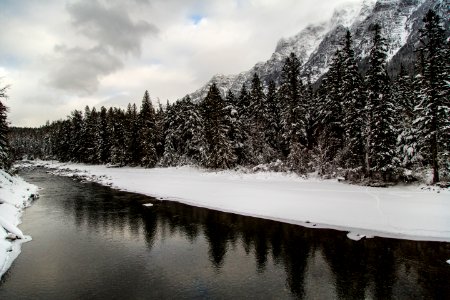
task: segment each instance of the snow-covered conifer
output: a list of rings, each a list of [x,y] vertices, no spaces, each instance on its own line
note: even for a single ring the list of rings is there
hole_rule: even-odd
[[[415,123],[418,130],[421,152],[424,157],[429,163],[433,169],[433,183],[440,181],[440,167],[447,177],[450,171],[449,155],[450,149],[450,108],[449,85],[450,79],[449,68],[449,46],[445,39],[445,32],[440,23],[442,19],[431,9],[424,18],[424,27],[420,32],[420,38],[421,44],[419,50],[423,57],[423,70],[418,82],[420,85],[420,102],[416,108],[417,116]]]
[[[374,34],[372,46],[369,59],[369,69],[366,75],[367,100],[366,109],[366,143],[365,147],[366,155],[365,160],[366,172],[369,177],[380,176],[385,180],[395,169],[395,146],[396,142],[395,121],[395,108],[392,102],[390,92],[390,81],[386,69],[387,48],[385,39],[381,36],[381,27],[376,23],[373,28]]]
[[[158,157],[156,151],[156,126],[155,111],[151,102],[148,91],[145,91],[139,115],[140,132],[139,133],[139,142],[141,150],[141,165],[145,167],[153,167],[156,165]]]
[[[229,128],[227,125],[225,115],[225,107],[224,102],[215,83],[213,83],[210,88],[206,97],[201,104],[201,109],[204,121],[205,133],[205,137],[207,145],[207,166],[211,168],[221,168],[225,169],[234,166],[236,161],[236,156],[233,150],[233,146],[229,139],[228,134]]]

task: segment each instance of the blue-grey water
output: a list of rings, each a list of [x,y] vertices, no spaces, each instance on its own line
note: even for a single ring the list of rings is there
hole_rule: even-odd
[[[40,169],[22,171],[20,176],[42,188],[40,198],[23,213],[21,230],[33,237],[33,241],[23,244],[21,254],[0,282],[0,299],[248,299],[287,299],[291,298],[324,299],[450,299],[450,265],[446,263],[450,256],[450,243],[423,242],[378,238],[351,241],[344,232],[320,229],[310,229],[283,223],[219,212],[151,198],[141,195],[117,191],[92,183],[84,183],[68,178],[51,175]],[[150,202],[155,205],[147,208],[141,204]]]

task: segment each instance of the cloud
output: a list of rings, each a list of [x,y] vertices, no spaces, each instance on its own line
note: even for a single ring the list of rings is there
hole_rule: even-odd
[[[111,47],[113,50],[124,53],[131,53],[135,55],[139,55],[141,50],[141,43],[143,38],[147,35],[157,35],[158,29],[155,25],[151,24],[146,21],[140,20],[133,22],[126,10],[117,5],[108,7],[97,1],[85,1],[68,5],[67,9],[72,18],[73,25],[84,35],[92,40],[97,42],[102,45]]]
[[[128,102],[140,102],[144,91],[148,89],[153,99],[161,98],[162,103],[167,99],[172,102],[201,87],[216,73],[233,74],[250,69],[256,62],[267,60],[272,54],[279,39],[296,34],[308,24],[322,21],[330,17],[334,8],[343,2],[363,0],[248,0],[212,1],[194,0],[81,0],[13,1],[9,0],[1,4],[0,15],[0,28],[5,28],[0,35],[0,73],[4,73],[4,83],[11,83],[9,104],[12,124],[20,126],[40,126],[48,119],[53,120],[63,118],[74,109],[81,109],[85,106],[112,105],[126,106]]]
[[[55,88],[74,92],[80,95],[94,93],[98,87],[100,77],[105,76],[123,67],[123,62],[117,56],[113,55],[103,47],[97,46],[92,48],[86,49],[76,47],[74,48],[68,48],[64,46],[55,46],[55,53],[57,57],[53,62],[53,67],[49,73],[49,78],[46,83]]]
[[[79,34],[91,41],[96,46],[80,46],[72,47],[58,45],[53,48],[55,56],[51,61],[51,65],[46,82],[49,86],[62,90],[73,92],[77,95],[89,95],[96,92],[102,78],[122,68],[127,54],[131,54],[137,57],[140,56],[142,40],[148,35],[156,35],[158,31],[156,26],[142,20],[133,21],[125,9],[116,4],[108,6],[97,1],[81,1],[67,6],[67,10],[72,20],[72,24]]]

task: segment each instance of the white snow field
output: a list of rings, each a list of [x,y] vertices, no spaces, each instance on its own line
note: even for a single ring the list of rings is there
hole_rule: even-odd
[[[86,180],[93,181],[121,190],[139,193],[155,197],[161,200],[172,200],[196,206],[301,225],[308,227],[337,229],[349,232],[348,237],[355,240],[376,236],[415,240],[438,241],[450,241],[450,189],[434,189],[416,185],[381,188],[366,187],[342,183],[335,180],[305,179],[293,174],[269,172],[247,173],[236,171],[224,171],[214,172],[193,167],[161,168],[148,169],[127,167],[119,168],[111,168],[104,166],[37,161],[33,164],[55,169],[56,174],[67,176],[79,176]]]
[[[9,268],[14,260],[20,253],[21,249],[20,247],[21,243],[31,240],[31,237],[25,236],[17,226],[20,222],[20,218],[24,208],[30,205],[31,200],[30,195],[37,195],[38,188],[35,186],[27,183],[19,177],[10,175],[4,171],[0,169],[0,278]]]

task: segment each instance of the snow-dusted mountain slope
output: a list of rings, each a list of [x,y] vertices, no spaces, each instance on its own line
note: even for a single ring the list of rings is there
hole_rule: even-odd
[[[431,8],[436,9],[440,15],[444,17],[447,29],[449,21],[445,16],[448,12],[446,8],[446,0],[365,0],[360,3],[343,6],[335,11],[331,19],[327,22],[307,26],[295,36],[281,39],[276,46],[275,51],[268,61],[258,63],[251,69],[236,75],[216,75],[205,85],[190,95],[194,101],[199,101],[205,97],[210,85],[215,82],[223,94],[230,89],[237,95],[243,84],[249,85],[253,74],[257,73],[263,81],[267,82],[271,79],[278,83],[285,58],[293,51],[303,63],[302,72],[305,77],[309,76],[313,83],[326,72],[336,50],[340,47],[344,35],[347,29],[351,31],[354,41],[355,52],[364,69],[364,60],[368,55],[371,44],[372,35],[371,30],[373,24],[377,23],[382,26],[383,33],[388,43],[390,60],[406,61],[411,60],[413,45],[417,43],[418,31],[422,26],[423,15]]]

